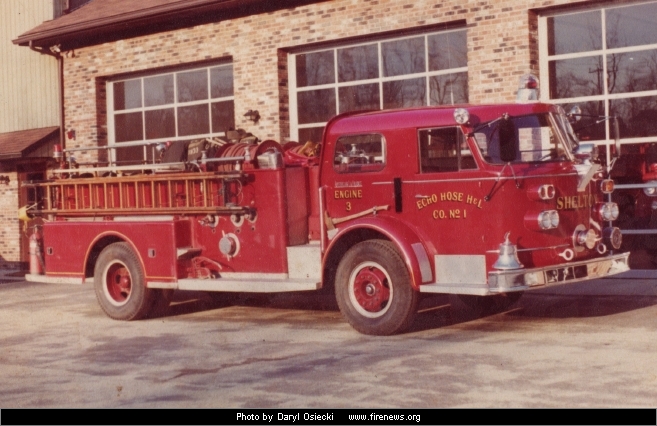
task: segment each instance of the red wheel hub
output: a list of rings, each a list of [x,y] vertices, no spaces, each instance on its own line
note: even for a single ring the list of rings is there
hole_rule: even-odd
[[[120,264],[115,264],[108,269],[106,277],[106,285],[109,295],[117,302],[122,302],[128,299],[131,292],[131,277],[127,268]]]
[[[359,271],[354,281],[354,296],[362,308],[369,312],[378,312],[384,309],[388,302],[390,297],[390,292],[387,281],[386,275],[380,270],[374,267],[366,267]]]

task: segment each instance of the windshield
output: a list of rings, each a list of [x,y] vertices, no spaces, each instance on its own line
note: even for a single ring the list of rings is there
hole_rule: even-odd
[[[478,126],[473,133],[478,147],[485,161],[494,164],[560,161],[571,159],[573,144],[570,140],[564,127],[552,114],[545,113],[513,117],[505,115],[500,118]]]

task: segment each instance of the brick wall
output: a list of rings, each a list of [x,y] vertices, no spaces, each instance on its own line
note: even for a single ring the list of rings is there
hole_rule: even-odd
[[[537,18],[530,8],[572,3],[565,0],[507,0],[503,1],[461,0],[333,0],[312,5],[110,43],[67,52],[65,63],[65,97],[66,127],[76,129],[76,141],[69,141],[68,147],[104,145],[108,142],[104,86],[107,78],[123,74],[212,60],[232,58],[234,69],[236,125],[253,133],[262,139],[275,139],[284,142],[289,135],[289,119],[287,85],[287,50],[309,44],[410,29],[420,26],[444,24],[465,20],[468,31],[468,55],[470,99],[472,103],[508,101],[513,100],[519,75],[529,72],[538,73]],[[242,116],[248,109],[259,109],[262,119],[255,125]],[[81,161],[89,160],[89,155],[79,154]]]
[[[1,171],[0,175],[9,177],[10,180],[8,184],[0,183],[0,270],[11,269],[18,269],[20,260],[20,235],[22,223],[18,222],[18,186],[17,173],[10,171]]]

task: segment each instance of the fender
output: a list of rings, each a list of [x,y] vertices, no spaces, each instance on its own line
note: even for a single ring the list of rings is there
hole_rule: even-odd
[[[383,235],[393,242],[399,251],[409,271],[411,278],[411,284],[414,289],[419,291],[419,286],[424,283],[428,283],[433,282],[433,274],[431,264],[425,247],[418,235],[413,231],[406,224],[391,217],[366,217],[349,222],[347,225],[338,228],[338,232],[329,243],[322,261],[322,271],[326,270],[326,261],[329,257],[332,251],[339,242],[349,235],[358,230],[366,229],[375,231]]]
[[[88,246],[85,256],[83,265],[87,265],[90,259],[92,250],[103,238],[110,237],[115,237],[124,242],[130,245],[133,251],[136,255],[141,265],[145,278],[147,275],[145,265],[141,255],[137,247],[131,239],[126,235],[117,231],[112,230],[99,233],[91,242]],[[144,285],[147,281],[146,278]]]

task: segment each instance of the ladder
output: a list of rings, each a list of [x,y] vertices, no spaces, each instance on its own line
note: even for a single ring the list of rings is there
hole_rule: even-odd
[[[252,213],[251,208],[240,206],[241,191],[247,175],[241,171],[229,172],[189,172],[170,174],[140,174],[127,176],[107,177],[64,178],[41,182],[25,182],[23,186],[38,189],[43,198],[36,210],[29,211],[35,215],[51,215],[68,217],[134,215],[215,214],[245,214]]]

